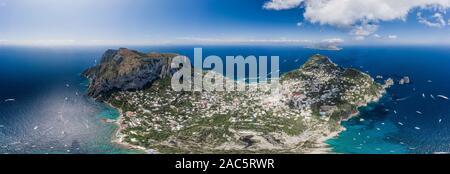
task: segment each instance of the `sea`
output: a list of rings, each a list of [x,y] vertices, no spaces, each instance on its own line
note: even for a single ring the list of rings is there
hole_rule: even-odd
[[[203,48],[203,56],[216,55],[223,58],[227,56],[280,56],[280,72],[284,73],[299,68],[311,55],[320,54],[327,56],[334,62],[342,67],[358,69],[374,77],[383,76],[375,81],[382,82],[388,78],[393,78],[396,82],[378,102],[370,104],[366,107],[360,108],[360,115],[342,123],[346,129],[336,137],[326,141],[335,153],[352,154],[426,154],[450,152],[450,101],[438,96],[450,96],[450,46],[347,46],[339,51],[318,50],[289,45],[239,46],[203,46],[199,45],[179,46],[135,46],[130,48],[145,52],[168,52],[181,54],[193,58],[195,48]],[[117,49],[117,47],[46,47],[0,46],[0,153],[15,154],[126,154],[143,152],[125,148],[111,141],[118,127],[114,124],[104,123],[101,119],[117,119],[119,114],[117,110],[102,103],[97,102],[86,96],[88,80],[79,75],[87,68],[99,62],[103,52],[107,49]],[[399,85],[398,81],[406,75],[411,79],[411,84]]]

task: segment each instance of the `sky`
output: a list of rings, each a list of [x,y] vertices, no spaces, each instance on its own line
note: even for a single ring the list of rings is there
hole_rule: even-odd
[[[177,44],[298,44],[302,45],[315,44],[371,45],[384,44],[450,44],[450,16],[449,12],[450,0],[288,0],[0,0],[0,45],[154,45]]]

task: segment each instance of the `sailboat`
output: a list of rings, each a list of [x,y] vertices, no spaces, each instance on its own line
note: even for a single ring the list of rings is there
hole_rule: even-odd
[[[5,99],[4,102],[14,102],[16,100],[14,99]]]

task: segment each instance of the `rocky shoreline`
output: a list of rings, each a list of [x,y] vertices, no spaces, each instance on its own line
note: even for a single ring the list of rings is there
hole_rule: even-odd
[[[101,64],[93,68],[88,69],[84,75],[92,80],[89,95],[107,103],[114,108],[118,109],[120,114],[116,122],[118,129],[112,138],[113,142],[125,147],[143,151],[147,153],[315,153],[334,153],[325,141],[335,137],[345,130],[341,122],[359,115],[358,109],[365,106],[369,103],[378,101],[393,82],[388,80],[384,86],[377,83],[368,75],[354,69],[347,69],[339,67],[324,56],[315,55],[297,70],[284,74],[281,79],[280,93],[267,93],[262,91],[248,92],[175,92],[170,87],[170,74],[160,72],[172,72],[166,68],[169,62],[162,55],[170,54],[145,54],[121,48],[119,51],[107,51],[114,54],[105,53]],[[165,64],[149,64],[149,57],[152,57],[150,63],[154,59]],[[116,88],[123,85],[126,89]],[[134,74],[141,74],[133,79]],[[150,77],[142,74],[154,75]],[[270,86],[259,86],[265,88]]]

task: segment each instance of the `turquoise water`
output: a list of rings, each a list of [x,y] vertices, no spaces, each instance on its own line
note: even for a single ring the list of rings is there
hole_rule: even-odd
[[[325,142],[333,147],[334,152],[339,153],[366,154],[401,154],[408,153],[408,149],[406,149],[403,143],[390,142],[391,136],[399,131],[396,124],[391,121],[386,120],[370,119],[368,115],[375,114],[378,116],[382,114],[386,114],[379,105],[379,103],[373,103],[368,106],[360,109],[360,115],[342,123],[342,125],[347,129],[338,136]],[[375,113],[377,109],[381,113]],[[381,101],[386,100],[384,97]]]

